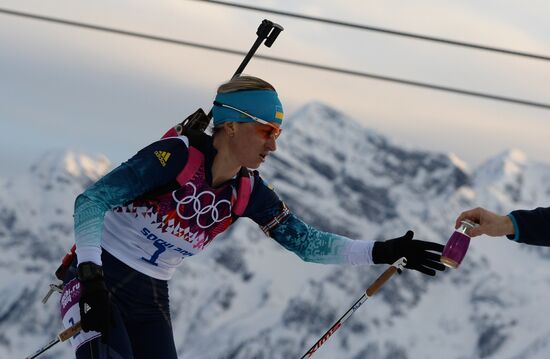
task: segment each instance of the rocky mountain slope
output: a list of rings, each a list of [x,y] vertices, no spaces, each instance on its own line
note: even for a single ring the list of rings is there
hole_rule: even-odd
[[[504,213],[517,208],[532,208],[550,204],[550,165],[531,162],[520,151],[510,150],[471,170],[455,156],[405,147],[372,130],[364,128],[344,114],[317,102],[299,109],[287,122],[276,152],[262,168],[262,175],[296,214],[317,227],[359,239],[385,239],[398,237],[411,228],[419,238],[445,243],[453,230],[454,218],[464,209],[479,205]],[[374,359],[439,358],[542,359],[550,356],[550,324],[545,319],[547,299],[550,295],[550,252],[544,248],[519,245],[503,238],[475,238],[461,267],[430,279],[412,271],[393,278],[370,300],[316,353],[315,358],[365,358]],[[361,294],[386,266],[344,267],[306,263],[265,236],[253,222],[243,219],[215,241],[208,250],[186,262],[171,281],[170,294],[176,343],[181,358],[299,358]],[[3,254],[0,258],[0,358],[21,358],[48,342],[61,328],[55,296],[45,306],[40,303],[59,261],[72,242],[72,206],[76,195],[110,168],[107,158],[54,150],[38,160],[25,177],[0,180],[0,242]],[[42,358],[71,358],[70,346],[64,342],[49,350]]]

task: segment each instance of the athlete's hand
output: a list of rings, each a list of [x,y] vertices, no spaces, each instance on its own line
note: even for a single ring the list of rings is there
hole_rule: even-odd
[[[435,276],[436,271],[445,271],[445,266],[440,261],[440,257],[443,250],[444,246],[438,243],[417,240],[413,240],[414,233],[409,230],[404,236],[389,240],[376,242],[374,245],[372,254],[373,262],[377,264],[383,263],[388,264],[392,264],[400,258],[404,256],[407,260],[406,268],[416,270],[431,276]]]
[[[101,342],[107,343],[110,331],[114,323],[114,319],[112,311],[112,306],[109,294],[102,275],[96,275],[90,278],[85,277],[81,279],[82,266],[90,265],[90,262],[86,262],[79,265],[78,269],[81,288],[81,294],[79,302],[82,329],[84,332],[93,331],[101,332]]]

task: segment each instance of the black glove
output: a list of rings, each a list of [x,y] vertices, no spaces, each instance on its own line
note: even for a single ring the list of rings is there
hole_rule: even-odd
[[[114,319],[112,311],[112,307],[110,297],[103,278],[103,273],[101,267],[91,262],[83,262],[78,267],[78,277],[81,287],[81,294],[79,303],[82,329],[85,333],[91,330],[101,332],[101,339],[102,343],[107,343],[110,331],[114,323]]]
[[[386,263],[384,264],[392,264],[400,258],[404,256],[407,260],[406,268],[416,270],[431,276],[435,276],[435,270],[441,271],[445,270],[445,266],[440,261],[440,257],[443,250],[444,246],[438,243],[417,240],[413,240],[414,232],[409,230],[404,236],[389,240],[376,242],[374,245],[372,253],[373,262],[376,264]]]

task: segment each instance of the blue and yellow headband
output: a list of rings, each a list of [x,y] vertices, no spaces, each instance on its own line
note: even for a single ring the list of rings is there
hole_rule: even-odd
[[[216,95],[215,102],[231,106],[246,113],[271,123],[281,126],[284,115],[282,105],[275,91],[269,90],[242,90],[240,91],[218,94]],[[226,122],[251,122],[255,120],[239,112],[226,107],[215,105],[212,110],[214,121],[214,127]]]

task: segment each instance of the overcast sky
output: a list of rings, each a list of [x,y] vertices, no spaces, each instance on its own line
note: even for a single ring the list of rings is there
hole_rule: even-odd
[[[0,14],[0,176],[7,177],[22,172],[45,151],[52,148],[66,148],[107,155],[116,165],[159,136],[198,107],[209,108],[217,86],[229,78],[241,61],[241,57],[49,23]],[[72,0],[0,0],[0,7],[160,36],[247,51],[256,37],[255,31],[263,18],[282,24],[286,28],[271,49],[261,47],[258,53],[372,73],[540,102],[550,103],[550,62],[489,53],[414,40],[187,0],[82,1]],[[529,159],[550,163],[550,110],[540,109],[302,68],[253,59],[246,72],[266,79],[276,86],[288,115],[307,102],[320,101],[337,108],[406,147],[456,154],[472,167],[509,148],[522,149]],[[550,56],[550,1],[444,1],[288,0],[252,1],[242,3],[398,30],[505,48]]]

